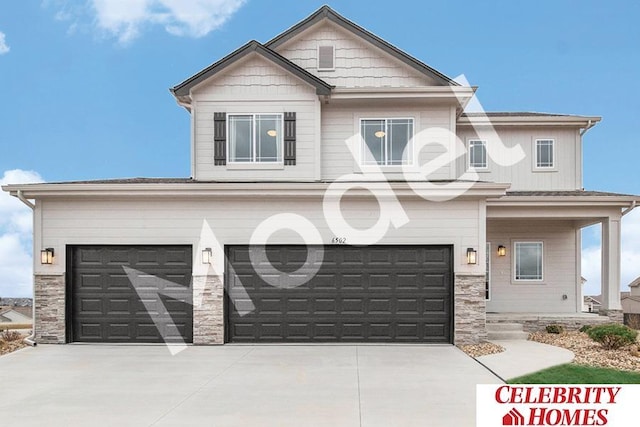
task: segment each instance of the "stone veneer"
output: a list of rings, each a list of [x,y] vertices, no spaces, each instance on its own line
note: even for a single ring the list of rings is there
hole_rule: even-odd
[[[454,336],[454,341],[455,345],[473,344],[481,342],[487,339],[486,324],[485,279],[485,275],[456,275],[454,287],[455,298],[454,309],[454,323],[455,327]]]
[[[35,339],[37,343],[43,343],[58,344],[65,343],[65,279],[64,275],[34,275],[35,295],[34,294],[35,309],[35,318],[34,322],[35,334]]]
[[[623,324],[624,322],[624,315],[622,310],[611,310],[600,308],[598,313],[602,316],[605,316],[609,318],[611,322]]]
[[[223,293],[224,289],[223,282],[223,278],[219,276],[210,275],[208,276],[193,276],[194,287],[193,296],[193,343],[202,345],[211,344],[224,344],[224,324]]]

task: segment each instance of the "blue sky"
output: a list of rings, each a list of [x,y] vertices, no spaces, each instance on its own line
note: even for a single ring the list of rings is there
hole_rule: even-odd
[[[274,7],[272,2],[253,0],[75,0],[26,1],[5,1],[0,4],[0,76],[4,101],[0,106],[0,175],[6,181],[41,179],[55,181],[142,176],[189,176],[189,114],[176,105],[168,89],[251,39],[266,41],[321,7],[323,1],[290,1]],[[555,112],[603,116],[603,121],[585,136],[585,188],[640,194],[640,184],[634,177],[640,149],[635,128],[640,112],[640,87],[634,82],[640,68],[640,25],[640,3],[632,1],[581,1],[493,2],[358,1],[332,1],[330,5],[340,13],[453,78],[463,73],[472,85],[479,86],[478,96],[486,111],[513,110]],[[29,239],[21,207],[5,200],[0,205],[0,261],[4,237],[16,237],[3,248],[6,253],[20,249],[28,257]],[[639,274],[640,241],[640,216],[634,214],[625,221],[625,249],[629,258],[625,279]],[[27,285],[11,288],[8,281],[24,281],[28,275],[11,273],[27,259],[23,256],[0,267],[0,293],[23,292]],[[585,253],[595,259],[597,241],[594,230],[585,231]],[[591,287],[597,285],[595,261],[589,259],[585,271]],[[13,170],[36,172],[9,174]]]

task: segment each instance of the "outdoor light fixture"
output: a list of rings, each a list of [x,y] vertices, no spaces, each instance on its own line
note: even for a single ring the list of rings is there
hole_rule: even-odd
[[[205,264],[211,264],[212,254],[212,249],[210,248],[206,248],[202,250],[202,263]]]
[[[267,131],[267,135],[271,137],[276,137],[277,133],[277,131],[273,129]]]
[[[477,264],[477,251],[472,248],[468,248],[466,253],[467,259],[467,264]]]
[[[374,132],[375,137],[382,138],[386,136],[386,132],[385,132],[381,130]]]
[[[48,248],[41,250],[41,264],[53,264],[54,250],[53,248]]]
[[[498,256],[502,257],[506,256],[506,247],[502,245],[501,245],[499,246],[498,247],[498,251],[497,249]]]

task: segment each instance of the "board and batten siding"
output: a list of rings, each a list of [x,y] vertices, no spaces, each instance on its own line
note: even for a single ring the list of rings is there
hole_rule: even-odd
[[[448,147],[452,147],[455,123],[454,108],[445,105],[423,106],[419,107],[403,106],[397,104],[392,107],[383,106],[375,107],[365,104],[342,106],[331,104],[323,104],[322,109],[322,124],[321,128],[322,136],[321,152],[322,166],[322,179],[327,180],[337,179],[344,175],[363,172],[359,166],[360,158],[355,158],[349,148],[349,143],[355,143],[358,157],[361,149],[359,140],[360,124],[360,119],[367,118],[414,118],[414,147],[417,147],[420,141],[432,141],[434,137],[444,144],[427,143],[420,152],[416,165],[422,166],[446,152]],[[450,179],[454,177],[455,163],[449,163],[428,176],[429,180]],[[384,172],[386,177],[391,180],[404,180],[404,176],[398,167],[383,167],[379,170]],[[373,168],[368,170],[374,172]]]
[[[194,246],[194,266],[202,265],[197,250],[202,235],[207,246],[214,247],[202,228],[206,221],[221,245],[244,245],[250,243],[251,236],[264,220],[276,214],[291,213],[303,216],[314,224],[322,237],[322,241],[307,242],[311,244],[330,244],[334,236],[324,216],[321,197],[300,199],[280,198],[237,198],[204,196],[200,198],[150,198],[70,199],[42,200],[38,202],[36,229],[43,234],[36,234],[35,247],[53,247],[56,252],[54,265],[48,266],[36,263],[36,274],[64,273],[65,267],[65,245],[98,245],[185,244]],[[483,248],[484,242],[485,204],[476,200],[456,200],[438,203],[413,197],[400,201],[410,221],[398,229],[391,226],[379,244],[436,245],[454,245],[455,270],[462,273],[483,274],[484,265],[468,266],[463,256],[467,247]],[[358,229],[370,227],[377,222],[379,209],[376,199],[352,197],[347,192],[341,204],[342,215],[351,226]],[[285,229],[274,233],[268,241],[269,244],[305,244],[296,232]],[[223,254],[216,250],[214,254],[216,272],[220,273],[224,270]],[[359,244],[350,236],[345,234],[347,244]]]
[[[435,81],[411,68],[380,49],[333,23],[326,23],[308,30],[275,49],[280,54],[328,83],[337,87],[351,88],[360,87],[404,87],[431,86],[438,85]],[[335,69],[330,71],[318,71],[318,46],[334,46],[335,56]]]
[[[579,283],[577,279],[576,240],[576,228],[572,221],[535,221],[487,220],[487,242],[491,242],[491,300],[487,302],[487,312],[576,313],[576,298],[580,298]],[[514,243],[518,241],[543,242],[543,281],[538,283],[526,282],[515,282],[514,277]],[[505,257],[497,256],[498,245],[503,245],[508,249]],[[567,295],[567,299],[563,299],[563,295]]]
[[[510,163],[504,152],[497,150],[497,158],[492,158],[488,154],[488,169],[484,171],[478,171],[479,180],[512,184],[510,191],[545,190],[576,190],[582,188],[582,144],[578,129],[553,127],[496,127],[496,133],[505,147],[510,148],[520,145],[524,151],[525,159],[510,166],[501,166],[496,161],[506,165]],[[551,170],[535,170],[535,143],[536,139],[553,139],[555,143],[555,157],[556,167]],[[478,138],[471,126],[458,126],[458,136],[468,150],[468,140]],[[464,155],[459,157],[457,161],[458,176],[462,175],[468,168],[468,151]],[[497,142],[490,139],[487,142],[488,146]]]
[[[318,158],[319,142],[320,103],[313,87],[256,54],[253,54],[235,64],[219,76],[209,80],[194,88],[192,92],[194,129],[193,141],[194,159],[194,178],[200,180],[248,181],[256,180],[277,181],[313,181],[319,179],[320,169]],[[296,112],[296,165],[289,165],[271,169],[252,168],[248,165],[243,165],[241,170],[228,165],[218,166],[214,165],[214,115],[217,111],[229,114],[274,113]]]

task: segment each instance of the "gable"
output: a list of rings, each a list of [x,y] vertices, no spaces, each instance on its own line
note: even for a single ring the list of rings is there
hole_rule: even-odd
[[[399,87],[422,86],[459,86],[452,79],[404,52],[372,33],[340,15],[327,6],[323,6],[310,16],[266,43],[265,46],[278,52],[308,71],[337,86],[350,87],[375,87],[388,86]],[[336,42],[336,69],[332,77],[331,72],[317,72],[317,48],[323,43]],[[388,73],[388,79],[384,79],[384,73]]]

